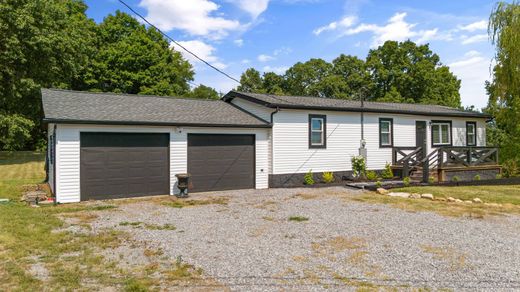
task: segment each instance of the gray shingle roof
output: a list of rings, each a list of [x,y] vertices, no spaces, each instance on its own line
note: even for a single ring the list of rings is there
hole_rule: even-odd
[[[249,114],[234,106],[221,100],[210,100],[163,97],[139,95],[104,93],[97,93],[51,89],[41,89],[44,115],[44,121],[50,122],[73,123],[127,124],[181,125],[235,127],[269,127],[269,123]]]
[[[235,97],[238,97],[270,107],[275,108],[314,109],[348,111],[361,111],[361,103],[358,101],[339,99],[302,96],[283,96],[267,94],[249,93],[232,91],[225,95],[223,100],[229,100]],[[419,115],[445,116],[460,117],[468,117],[491,118],[491,116],[486,114],[475,112],[462,110],[445,106],[420,104],[393,103],[379,102],[365,102],[363,111],[368,112],[391,113]]]

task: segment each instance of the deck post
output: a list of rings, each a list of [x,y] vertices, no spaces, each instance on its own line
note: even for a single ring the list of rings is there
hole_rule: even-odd
[[[409,167],[408,162],[409,164],[408,160],[404,160],[406,161],[403,161],[402,178],[404,178],[408,176],[409,174]]]
[[[423,177],[422,179],[424,183],[428,183],[429,181],[429,170],[430,172],[429,165],[429,161],[430,160],[426,159],[423,164]]]

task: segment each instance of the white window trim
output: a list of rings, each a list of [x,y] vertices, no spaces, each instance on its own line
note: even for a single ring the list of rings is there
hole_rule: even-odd
[[[392,136],[392,122],[389,120],[381,120],[380,122],[381,124],[386,123],[388,124],[388,132],[384,132],[382,127],[380,127],[380,135],[384,134],[388,134],[388,143],[383,143],[381,140],[381,145],[384,146],[391,146],[393,145]]]
[[[477,143],[476,126],[474,123],[468,123],[466,129],[468,132],[466,136],[467,138],[470,136],[472,136],[472,143],[468,143],[471,141],[467,141],[467,145],[472,146],[476,146]],[[470,127],[471,125],[472,130],[470,133],[468,130]]]
[[[451,145],[451,124],[448,122],[433,122],[431,126],[432,128],[432,132],[431,130],[432,135],[431,140],[432,138],[432,144],[435,146]],[[448,142],[444,143],[442,141],[438,143],[435,143],[433,135],[433,127],[435,126],[439,126],[439,139],[442,140],[442,126],[445,125],[446,125],[448,129],[448,133],[447,138],[448,136]]]
[[[320,133],[320,143],[313,143],[312,139],[311,137],[311,141],[310,141],[312,146],[323,146],[324,144],[324,122],[325,122],[323,118],[316,117],[312,117],[311,120],[311,136],[312,138],[312,133]],[[320,120],[321,122],[320,124],[321,126],[319,130],[315,129],[313,129],[313,121],[316,120]]]

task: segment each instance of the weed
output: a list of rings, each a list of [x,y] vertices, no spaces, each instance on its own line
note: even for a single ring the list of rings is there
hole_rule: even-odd
[[[309,219],[308,217],[298,216],[292,216],[287,220],[291,221],[300,222],[308,221]]]
[[[453,182],[459,182],[460,181],[460,177],[458,176],[453,176],[451,180]]]
[[[478,174],[474,176],[473,180],[478,181],[482,180],[481,179],[481,176]]]
[[[410,177],[405,177],[403,180],[403,184],[405,187],[409,187],[411,182],[411,181]]]
[[[170,207],[176,208],[180,208],[198,206],[214,204],[223,205],[227,205],[229,201],[229,198],[225,197],[211,197],[213,198],[199,199],[177,199],[177,198],[169,200],[165,202],[162,202],[163,205]]]

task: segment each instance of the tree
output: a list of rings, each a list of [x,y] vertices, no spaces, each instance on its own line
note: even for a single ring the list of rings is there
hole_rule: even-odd
[[[192,66],[176,51],[169,47],[168,41],[157,31],[153,28],[147,28],[130,15],[118,11],[113,15],[108,15],[98,27],[99,40],[98,44],[99,48],[89,74],[90,78],[86,78],[86,87],[91,90],[97,90],[107,92],[118,92],[134,94],[144,94],[172,96],[188,94],[189,90],[188,81],[194,80]]]
[[[304,63],[298,62],[286,71],[284,78],[285,80],[285,91],[292,95],[305,95],[323,97],[327,97],[326,93],[320,83],[323,79],[331,74],[332,66],[333,65],[321,59],[311,59]]]
[[[485,85],[489,95],[488,110],[495,118],[495,122],[490,127],[492,130],[491,140],[501,146],[501,160],[514,160],[520,163],[520,125],[518,121],[520,118],[520,72],[518,68],[520,67],[520,33],[520,4],[515,1],[511,3],[501,2],[497,3],[492,12],[489,21],[488,32],[492,42],[496,49],[495,58],[496,64],[493,69],[493,80]]]
[[[373,87],[369,72],[366,65],[365,61],[353,56],[341,54],[341,55],[332,61],[333,66],[333,74],[340,77],[345,84],[345,91],[341,93],[336,93],[335,97],[339,98],[356,99],[358,95],[362,93],[362,91],[370,91]]]
[[[85,16],[86,5],[82,1],[36,0],[6,0],[0,2],[0,65],[0,117],[0,129],[9,133],[1,132],[11,137],[21,134],[20,139],[12,139],[8,138],[0,140],[0,149],[7,149],[12,150],[26,148],[32,148],[43,136],[41,121],[42,112],[39,87],[69,87],[79,81],[89,62],[89,58],[96,48],[93,44],[95,23]],[[29,130],[30,138],[25,135]]]
[[[237,88],[238,91],[249,92],[263,92],[263,81],[259,71],[253,68],[249,68],[242,74],[240,80],[240,84]]]
[[[460,107],[460,81],[449,70],[447,66],[442,65],[439,56],[430,50],[428,45],[417,45],[411,41],[400,42],[392,41],[386,41],[384,44],[376,49],[370,50],[366,61],[367,69],[371,73],[373,100],[389,100],[397,102],[407,102],[433,104],[444,105],[454,107]]]
[[[214,89],[210,87],[201,84],[193,89],[187,96],[190,97],[194,98],[207,99],[219,99],[220,97],[217,91]]]

